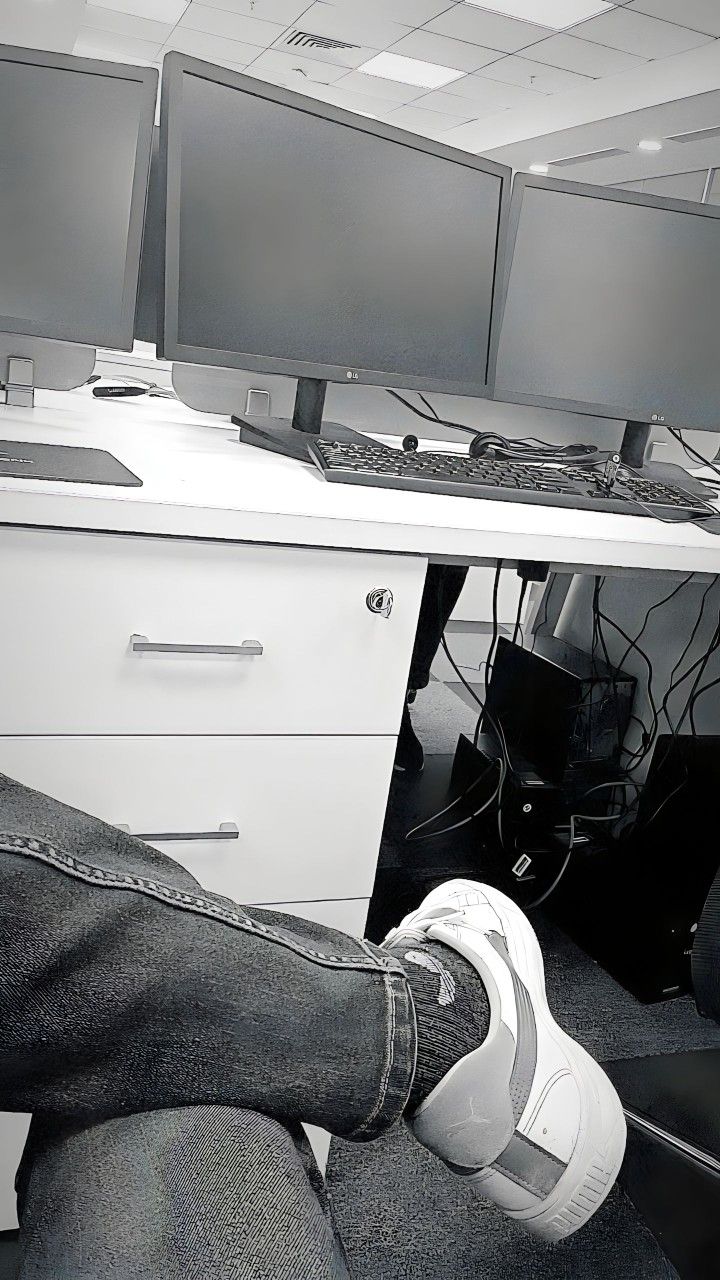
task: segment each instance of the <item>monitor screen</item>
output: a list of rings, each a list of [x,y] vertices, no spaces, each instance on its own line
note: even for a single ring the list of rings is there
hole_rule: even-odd
[[[40,52],[0,48],[0,331],[97,345],[131,348],[139,261],[157,83],[157,71]]]
[[[167,221],[164,353],[168,358],[316,377],[485,394],[490,381],[496,273],[509,170],[242,75],[173,55],[165,63],[161,127],[167,167]]]
[[[523,178],[515,180],[510,221],[507,282],[497,367],[496,394],[503,399],[584,411],[610,417],[702,429],[720,429],[720,210],[702,205],[553,180]]]

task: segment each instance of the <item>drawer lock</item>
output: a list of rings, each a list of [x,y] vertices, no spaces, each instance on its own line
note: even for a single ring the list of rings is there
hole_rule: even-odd
[[[366,598],[366,603],[369,610],[373,613],[381,616],[388,619],[391,613],[394,601],[393,594],[391,590],[387,588],[375,588],[370,591]]]

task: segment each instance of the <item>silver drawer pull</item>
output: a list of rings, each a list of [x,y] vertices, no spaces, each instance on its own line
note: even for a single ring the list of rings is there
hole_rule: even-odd
[[[203,655],[263,656],[263,646],[260,642],[253,640],[246,640],[240,645],[161,643],[149,641],[145,635],[133,634],[130,638],[132,652],[139,653],[194,654]]]
[[[229,840],[235,840],[239,838],[239,830],[237,824],[230,822],[223,822],[217,830],[202,832],[135,832],[126,824],[116,824],[118,830],[142,840],[152,842],[222,841]]]

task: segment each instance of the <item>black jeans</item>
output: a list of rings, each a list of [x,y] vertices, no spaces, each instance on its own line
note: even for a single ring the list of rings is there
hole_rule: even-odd
[[[431,667],[446,627],[464,586],[468,571],[467,566],[429,564],[422,599],[408,682],[409,689],[416,690],[426,687],[429,683]]]
[[[188,872],[159,852],[103,823],[0,776],[0,915],[0,1109],[35,1113],[19,1184],[24,1256],[22,1280],[148,1280],[201,1276],[208,1280],[333,1280],[348,1275],[322,1188],[299,1126],[304,1120],[356,1141],[376,1137],[402,1116],[416,1065],[416,1029],[412,999],[400,963],[380,948],[316,924],[271,912],[246,909],[202,889]]]

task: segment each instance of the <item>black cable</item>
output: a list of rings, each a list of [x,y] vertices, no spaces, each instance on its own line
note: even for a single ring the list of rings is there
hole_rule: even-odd
[[[720,468],[717,467],[714,462],[706,458],[686,442],[683,437],[681,431],[669,426],[668,429],[669,433],[680,443],[687,454],[694,458],[716,474],[720,480]]]
[[[499,627],[498,614],[498,598],[500,579],[504,561],[500,559],[497,563],[494,577],[492,599],[492,629],[490,645],[486,665],[485,683],[486,695],[491,681],[494,656],[494,650],[498,640]],[[477,721],[473,739],[473,746],[477,748],[482,721],[482,711]]]
[[[517,614],[514,628],[512,636],[512,643],[516,644],[518,633],[521,633],[521,639],[524,644],[524,639],[521,628],[523,606],[528,587],[528,580],[523,577],[519,596]]]
[[[387,393],[401,403],[415,414],[425,420],[467,433],[474,437],[478,434],[477,430],[464,424],[457,423],[452,421],[441,419],[435,413],[431,414],[425,413],[397,392],[386,387]]]
[[[394,390],[386,388],[387,393],[402,404],[413,413],[426,421],[468,434],[500,453],[518,460],[535,461],[551,461],[578,464],[591,458],[596,461],[600,456],[596,446],[579,443],[563,446],[540,441],[534,445],[527,440],[510,440],[495,432],[483,432],[473,427],[451,420],[441,418],[430,402],[422,394],[417,393],[430,412],[426,413]]]
[[[673,589],[667,596],[650,606],[645,615],[643,623],[640,630],[635,638],[635,644],[637,644],[642,636],[648,624],[650,616],[655,610],[669,603],[680,591],[683,587],[687,586],[694,577],[694,573],[692,572],[678,584]],[[618,662],[617,667],[618,671],[622,673],[623,666],[631,650],[629,645],[625,652]]]
[[[691,698],[690,707],[690,719],[693,735],[697,735],[694,721],[694,707],[697,700],[706,692],[710,689],[720,684],[720,675],[695,691]]]
[[[659,713],[653,697],[652,684],[654,672],[652,664],[647,655],[625,631],[612,619],[598,609],[598,615],[601,620],[606,622],[614,628],[625,640],[630,649],[634,649],[646,664],[648,669],[648,677],[647,694],[652,714],[652,721],[651,728],[647,731],[649,735],[649,741],[645,750],[635,762],[628,769],[628,773],[637,767],[645,758],[652,744],[659,721]]]

